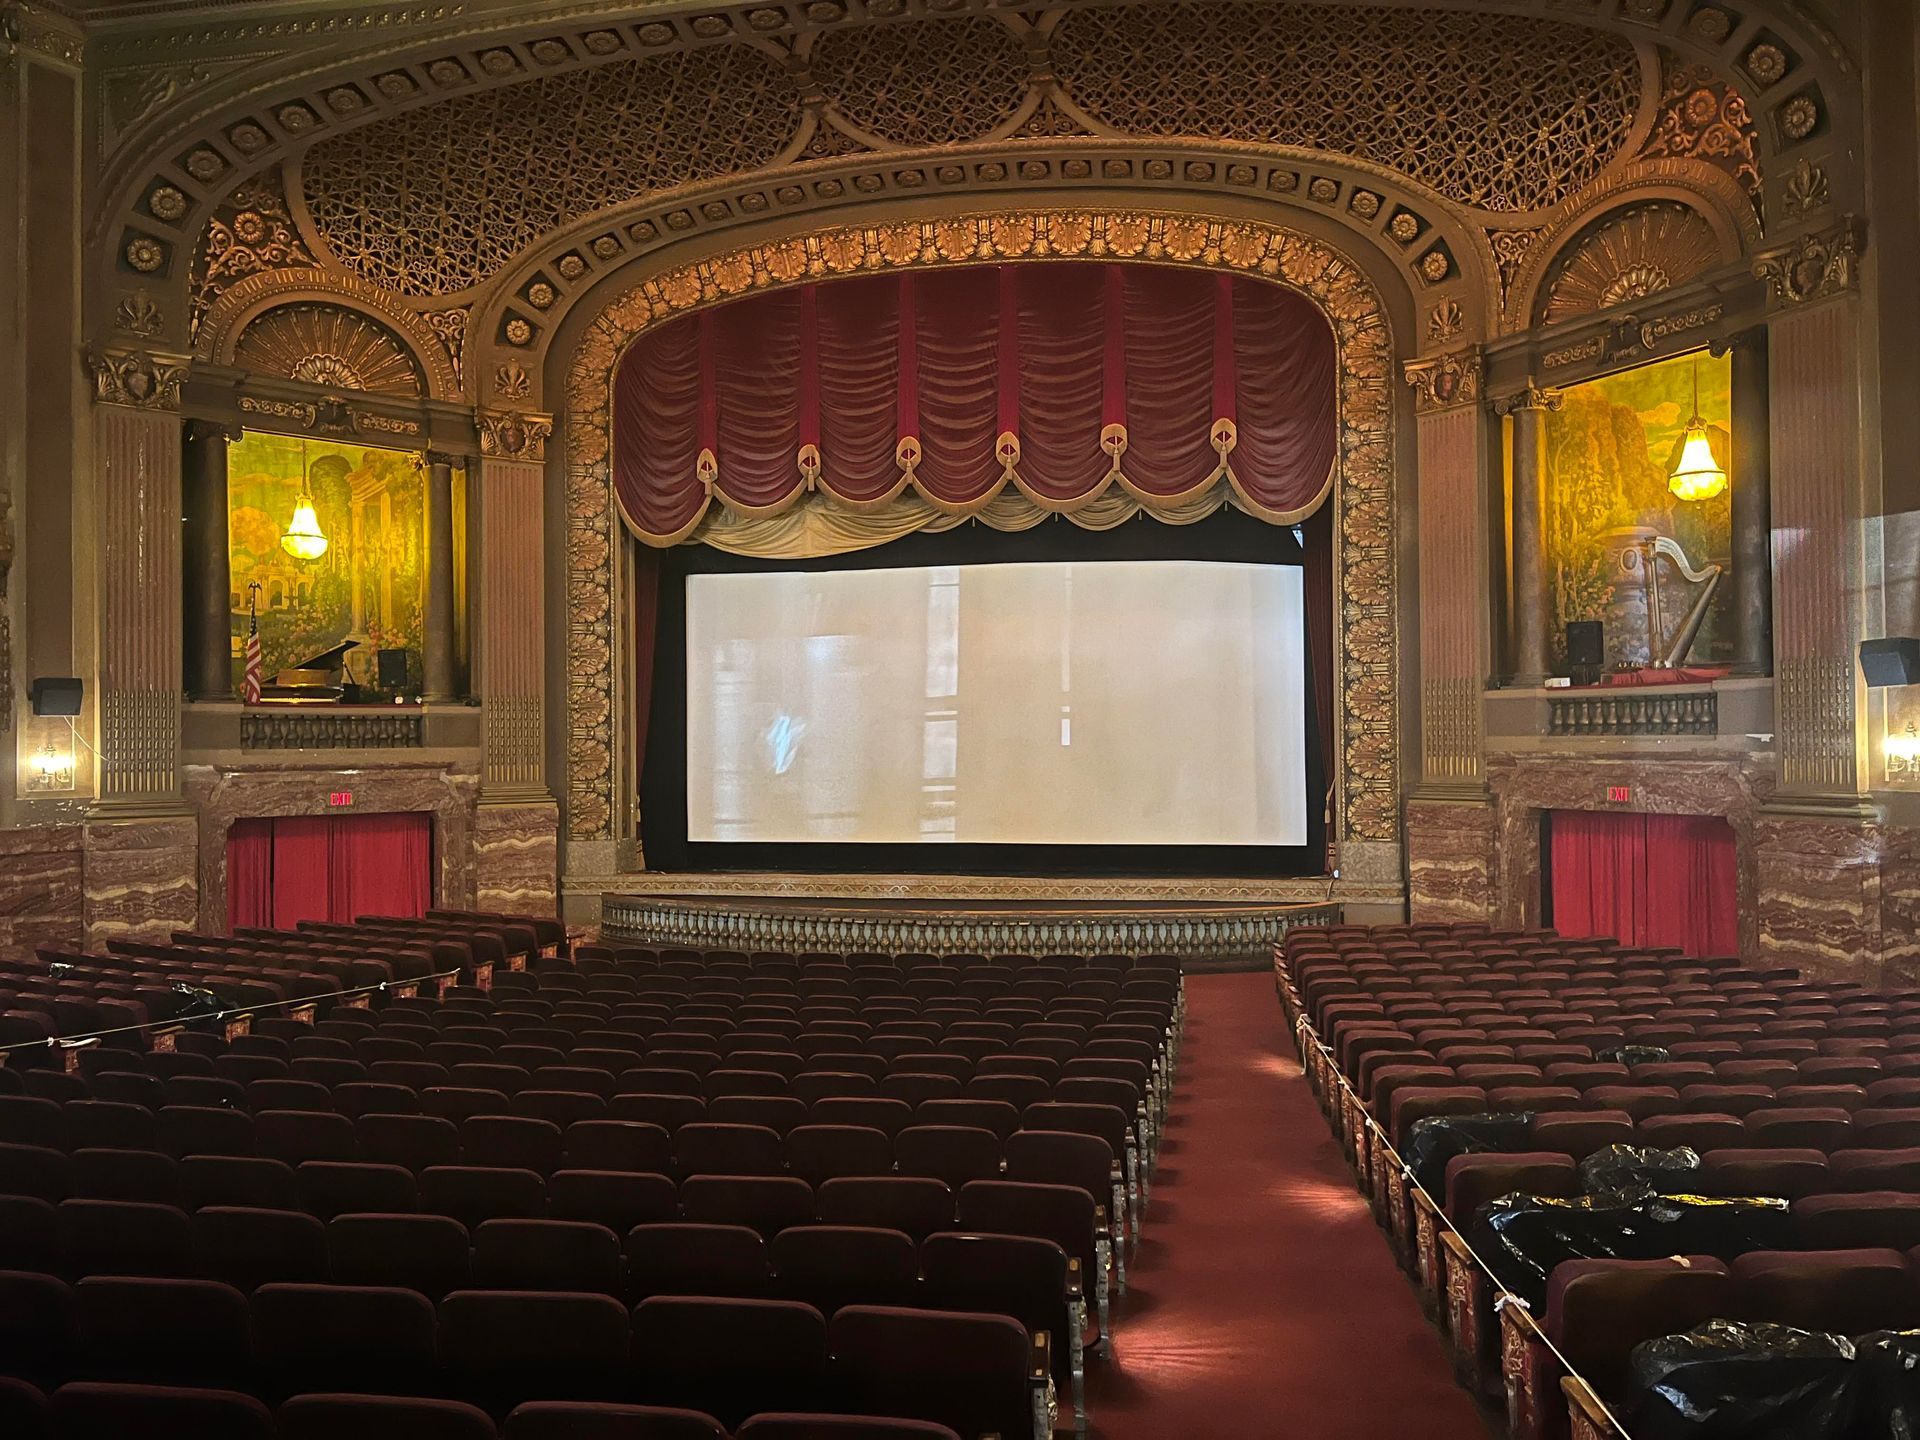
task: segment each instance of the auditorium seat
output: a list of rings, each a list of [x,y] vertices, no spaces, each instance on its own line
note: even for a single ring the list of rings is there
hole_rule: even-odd
[[[580,1221],[495,1219],[484,1222],[473,1232],[473,1280],[475,1287],[487,1289],[566,1290],[618,1295],[622,1293],[621,1237],[602,1225]]]
[[[211,1205],[242,1206],[267,1209],[299,1209],[301,1203],[297,1178],[292,1167],[279,1160],[248,1156],[205,1155],[191,1154],[180,1160],[179,1169],[187,1207],[195,1209]]]
[[[194,1234],[200,1257],[200,1272],[246,1292],[268,1282],[323,1282],[330,1278],[326,1228],[320,1219],[301,1211],[211,1206],[200,1209],[193,1217]]]
[[[955,1221],[955,1194],[944,1181],[928,1178],[887,1176],[833,1178],[820,1185],[815,1197],[815,1217],[823,1223],[898,1229],[919,1241],[935,1231],[951,1228]]]
[[[781,1175],[694,1174],[680,1184],[681,1209],[690,1222],[748,1226],[769,1239],[787,1226],[808,1223],[815,1216],[815,1197],[812,1187],[797,1177]]]
[[[429,1298],[408,1288],[286,1283],[273,1283],[260,1286],[252,1296],[251,1307],[263,1392],[275,1399],[334,1386],[375,1393],[400,1393],[431,1384],[436,1360],[436,1313]]]
[[[1739,1312],[1748,1318],[1823,1332],[1854,1334],[1877,1330],[1903,1330],[1920,1325],[1920,1290],[1902,1252],[1882,1247],[1815,1251],[1753,1252],[1736,1258],[1730,1272],[1738,1287]]]
[[[920,1256],[911,1237],[900,1231],[863,1227],[824,1225],[801,1225],[788,1228],[773,1237],[768,1252],[778,1297],[807,1303],[828,1316],[846,1304],[912,1305],[918,1302]]]
[[[277,1411],[278,1440],[419,1440],[497,1440],[497,1429],[485,1410],[454,1400],[323,1393],[314,1393],[291,1398]]]
[[[461,1165],[430,1167],[419,1175],[419,1190],[423,1211],[450,1216],[470,1229],[487,1220],[501,1218],[541,1218],[546,1208],[545,1184],[540,1174],[526,1169]]]
[[[502,1431],[503,1440],[729,1440],[727,1430],[712,1417],[697,1411],[655,1406],[639,1406],[550,1401],[523,1403],[510,1414]]]
[[[734,1440],[962,1440],[951,1428],[931,1422],[851,1416],[769,1412],[751,1418],[735,1431]]]
[[[254,1356],[251,1319],[245,1295],[228,1285],[211,1280],[91,1275],[73,1287],[79,1323],[80,1364],[89,1378],[130,1383],[243,1388],[250,1382]]]
[[[857,1409],[875,1414],[927,1420],[945,1425],[963,1435],[993,1434],[1016,1436],[1032,1433],[1034,1356],[1028,1333],[1017,1321],[1001,1316],[948,1314],[916,1309],[850,1306],[836,1313],[826,1332],[841,1393]]]
[[[770,1288],[767,1242],[758,1230],[744,1225],[691,1222],[665,1222],[637,1225],[628,1232],[623,1243],[628,1294],[639,1299],[660,1295],[704,1295],[752,1298],[768,1296]]]
[[[560,1395],[581,1399],[617,1399],[628,1367],[629,1333],[627,1310],[609,1295],[550,1291],[509,1291],[470,1289],[451,1293],[439,1304],[439,1348],[444,1373],[463,1395],[500,1420],[518,1403]]]
[[[403,1214],[352,1214],[335,1217],[327,1227],[328,1255],[333,1280],[344,1285],[399,1287],[414,1290],[435,1301],[452,1291],[471,1287],[470,1242],[468,1229],[448,1216]]]
[[[189,1440],[276,1440],[274,1416],[254,1397],[232,1391],[106,1383],[85,1383],[64,1385],[49,1398],[54,1433],[62,1440]]]

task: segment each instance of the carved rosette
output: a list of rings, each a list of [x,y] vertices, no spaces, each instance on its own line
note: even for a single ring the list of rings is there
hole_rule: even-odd
[[[1441,412],[1478,403],[1481,393],[1484,366],[1480,347],[1475,347],[1406,363],[1403,374],[1406,381],[1415,391],[1416,410],[1422,414]]]
[[[566,435],[568,473],[569,751],[568,835],[580,841],[611,839],[614,810],[613,556],[618,524],[611,489],[611,385],[616,362],[629,343],[650,326],[739,294],[846,274],[1018,258],[1088,258],[1184,264],[1265,278],[1311,297],[1329,318],[1338,346],[1340,455],[1335,487],[1336,631],[1341,715],[1336,833],[1340,842],[1397,843],[1399,807],[1392,338],[1381,298],[1358,266],[1324,240],[1276,225],[1187,214],[1073,210],[1000,212],[871,226],[837,226],[802,236],[748,246],[660,272],[615,298],[587,328],[569,372]]]
[[[1767,284],[1775,305],[1792,306],[1857,290],[1859,282],[1859,262],[1865,247],[1865,224],[1858,217],[1848,216],[1832,229],[1807,234],[1790,243],[1761,253],[1754,262],[1753,275]]]

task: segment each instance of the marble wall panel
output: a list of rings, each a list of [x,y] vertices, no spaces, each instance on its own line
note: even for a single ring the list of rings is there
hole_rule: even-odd
[[[1882,859],[1888,847],[1885,828],[1873,820],[1786,814],[1763,814],[1757,833],[1758,887],[1758,954],[1767,962],[1796,966],[1811,974],[1877,985],[1883,978],[1883,890]]]
[[[84,831],[79,824],[29,826],[0,830],[0,954],[10,958],[26,958],[40,945],[76,950],[84,947]]]
[[[86,944],[92,949],[102,949],[109,940],[164,941],[173,931],[193,928],[198,920],[198,828],[192,815],[182,814],[153,817],[89,820],[84,827],[84,907]]]
[[[1920,829],[1890,826],[1883,855],[1881,885],[1883,978],[1889,986],[1920,987]]]
[[[1453,921],[1489,922],[1494,914],[1497,870],[1496,813],[1491,803],[1413,801],[1407,805],[1406,830],[1409,883],[1409,917],[1414,923]]]
[[[474,817],[480,777],[475,769],[451,764],[364,763],[350,770],[291,766],[273,768],[192,766],[184,772],[183,789],[198,811],[200,889],[199,926],[223,933],[227,922],[226,839],[230,826],[240,818],[355,813],[431,813],[434,817],[434,844],[437,867],[436,905],[448,908],[471,908],[475,889]],[[329,795],[342,789],[354,793],[353,812],[343,812],[330,806]]]
[[[1529,752],[1494,756],[1489,762],[1489,783],[1495,797],[1497,866],[1494,917],[1498,924],[1533,926],[1542,923],[1540,836],[1542,812],[1553,810],[1624,810],[1666,814],[1718,816],[1727,820],[1735,833],[1740,877],[1741,949],[1748,958],[1760,953],[1756,898],[1762,885],[1756,858],[1756,828],[1762,805],[1774,791],[1773,771],[1757,756],[1720,760],[1682,758],[1653,751],[1611,754],[1601,759],[1586,753]],[[1610,786],[1629,786],[1631,801],[1624,805],[1607,801]]]
[[[558,896],[558,811],[555,803],[539,804],[481,804],[475,814],[473,836],[476,908],[488,911],[554,914]]]

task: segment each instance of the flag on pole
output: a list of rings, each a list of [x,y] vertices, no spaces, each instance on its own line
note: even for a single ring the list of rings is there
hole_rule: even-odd
[[[249,587],[249,631],[245,641],[244,660],[243,697],[246,704],[258,704],[262,698],[262,645],[259,633],[256,603],[257,582]]]

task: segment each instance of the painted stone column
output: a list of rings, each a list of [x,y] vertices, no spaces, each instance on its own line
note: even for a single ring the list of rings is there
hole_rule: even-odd
[[[1761,326],[1736,338],[1731,348],[1733,450],[1731,508],[1731,537],[1734,595],[1734,673],[1745,677],[1771,674],[1773,661],[1771,506],[1771,455],[1768,332]]]
[[[193,420],[185,426],[183,476],[183,566],[185,578],[185,687],[188,698],[197,701],[229,701],[233,699],[231,652],[231,584],[228,515],[228,427],[215,422]]]
[[[1759,256],[1755,273],[1770,286],[1772,309],[1768,338],[1771,520],[1775,535],[1773,629],[1778,790],[1757,821],[1760,956],[1831,976],[1875,982],[1882,977],[1885,826],[1865,793],[1870,783],[1865,744],[1864,691],[1855,651],[1865,633],[1861,341],[1858,261],[1864,238],[1859,222],[1844,219],[1835,229],[1806,235]]]
[[[452,471],[458,460],[452,455],[433,451],[427,455],[427,481],[425,491],[427,558],[426,604],[424,618],[424,700],[446,702],[455,698],[455,641],[452,494]]]
[[[1522,391],[1497,403],[1498,412],[1513,419],[1511,522],[1512,590],[1512,651],[1514,671],[1509,683],[1519,687],[1542,685],[1548,673],[1549,602],[1547,560],[1545,552],[1546,418],[1549,411],[1560,408],[1561,396],[1530,384]]]
[[[1414,388],[1418,450],[1419,640],[1421,775],[1406,812],[1410,918],[1416,921],[1490,919],[1495,867],[1493,815],[1485,784],[1482,702],[1490,666],[1490,621],[1484,488],[1487,471],[1486,424],[1481,406],[1483,363],[1477,347],[1408,363],[1404,376]]]
[[[553,425],[549,415],[482,411],[477,418],[482,451],[474,500],[479,509],[477,679],[485,716],[483,781],[475,833],[477,903],[482,909],[553,914],[558,898],[558,806],[545,781],[545,446]]]
[[[84,909],[87,941],[96,946],[115,938],[160,938],[197,920],[197,830],[179,789],[182,640],[181,512],[182,432],[178,411],[185,359],[133,350],[109,350],[88,356],[94,388],[95,505],[100,605],[98,703],[99,800],[85,824]]]

